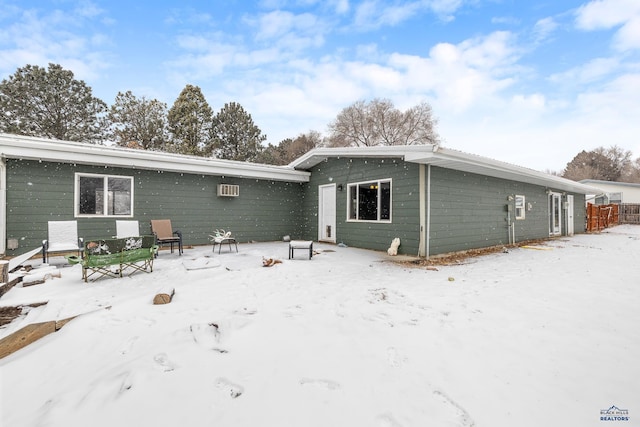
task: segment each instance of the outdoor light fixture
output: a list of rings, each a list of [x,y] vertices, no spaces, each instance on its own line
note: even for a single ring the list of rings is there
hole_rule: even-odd
[[[342,184],[338,184],[337,188],[339,192],[340,191],[343,191],[343,186]]]

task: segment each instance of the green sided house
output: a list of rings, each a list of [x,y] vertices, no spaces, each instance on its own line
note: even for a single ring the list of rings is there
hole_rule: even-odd
[[[134,219],[140,221],[140,234],[149,234],[151,219],[171,219],[173,228],[181,230],[185,245],[207,244],[209,235],[216,228],[232,230],[238,241],[277,241],[287,234],[293,238],[345,244],[349,246],[386,251],[394,237],[401,238],[399,253],[424,256],[581,232],[585,231],[585,195],[602,193],[592,187],[525,168],[433,145],[414,146],[314,149],[287,166],[274,166],[0,134],[0,254],[17,255],[39,247],[47,235],[47,222],[53,220],[77,220],[79,236],[89,239],[115,235],[115,219]]]

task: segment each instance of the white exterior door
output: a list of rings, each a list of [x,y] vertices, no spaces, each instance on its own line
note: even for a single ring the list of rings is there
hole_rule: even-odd
[[[330,184],[319,186],[319,191],[318,240],[321,241],[336,243],[335,231],[336,225],[336,184]]]
[[[557,236],[561,235],[562,214],[561,197],[561,193],[550,193],[549,196],[549,236]]]
[[[571,236],[574,235],[574,196],[572,195],[567,195],[567,235]]]

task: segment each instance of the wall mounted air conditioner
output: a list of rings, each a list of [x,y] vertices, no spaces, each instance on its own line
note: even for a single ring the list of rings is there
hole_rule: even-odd
[[[217,191],[217,196],[220,197],[238,197],[239,195],[239,185],[225,184],[218,184]]]

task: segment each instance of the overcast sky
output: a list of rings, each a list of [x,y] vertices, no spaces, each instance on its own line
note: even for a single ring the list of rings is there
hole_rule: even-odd
[[[199,85],[215,113],[228,102],[239,102],[272,144],[314,129],[326,135],[328,125],[343,108],[359,100],[387,98],[403,110],[426,100],[439,120],[438,127],[444,146],[541,170],[561,171],[579,151],[616,145],[633,152],[634,159],[640,157],[640,0],[575,1],[571,0],[428,0],[424,1],[268,0],[255,2],[242,0],[154,1],[0,0],[0,78],[5,79],[22,66],[56,63],[71,71],[93,89],[94,94],[111,106],[118,92],[130,90],[138,97],[157,98],[170,107],[186,84]]]

